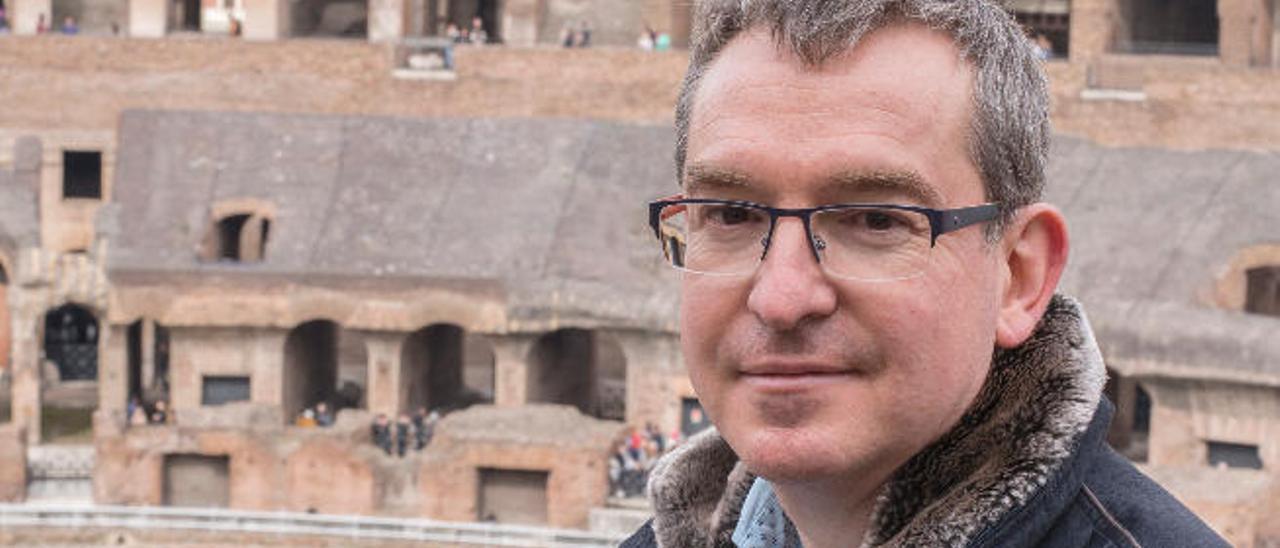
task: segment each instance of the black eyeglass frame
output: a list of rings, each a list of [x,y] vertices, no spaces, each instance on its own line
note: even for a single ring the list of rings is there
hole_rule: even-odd
[[[779,217],[793,217],[801,219],[815,260],[821,263],[820,252],[822,246],[812,233],[811,216],[818,212],[848,209],[889,209],[915,212],[925,215],[929,220],[931,231],[930,248],[935,247],[938,236],[980,223],[995,220],[1000,214],[998,203],[989,203],[961,208],[941,209],[893,204],[859,203],[830,204],[807,208],[777,208],[748,201],[698,198],[658,200],[649,202],[649,219],[651,227],[659,241],[663,240],[660,215],[663,208],[674,205],[703,204],[715,204],[748,208],[766,212],[770,217],[770,225],[762,244],[761,260],[766,258]]]

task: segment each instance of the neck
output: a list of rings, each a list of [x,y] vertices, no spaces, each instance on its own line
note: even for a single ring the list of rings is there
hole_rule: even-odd
[[[795,526],[805,548],[846,548],[851,545],[860,545],[870,525],[871,518],[882,482],[837,481],[825,480],[794,482],[771,482],[775,493],[787,516]]]

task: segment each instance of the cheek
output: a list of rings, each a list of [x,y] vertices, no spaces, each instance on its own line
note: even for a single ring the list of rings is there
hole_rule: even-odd
[[[681,344],[687,368],[696,383],[703,374],[714,367],[718,361],[717,348],[736,314],[745,308],[745,298],[739,291],[717,279],[709,279],[705,277],[686,276],[682,283],[680,330]]]

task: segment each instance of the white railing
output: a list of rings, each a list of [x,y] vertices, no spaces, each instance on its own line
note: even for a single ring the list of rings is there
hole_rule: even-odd
[[[406,540],[464,545],[545,548],[615,547],[624,537],[581,531],[483,523],[459,523],[428,520],[272,512],[254,512],[230,510],[157,507],[86,506],[35,504],[0,504],[0,527],[92,527],[155,530],[171,529],[285,535],[314,535],[366,539]]]

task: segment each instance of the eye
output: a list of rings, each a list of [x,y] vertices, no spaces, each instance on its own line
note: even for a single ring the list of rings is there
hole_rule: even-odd
[[[871,211],[862,216],[862,218],[868,228],[875,231],[885,231],[893,229],[899,224],[897,219],[893,216],[883,211]]]
[[[725,226],[733,226],[762,221],[762,215],[758,212],[750,208],[746,207],[730,205],[715,205],[705,207],[705,217],[708,222],[716,225]]]

